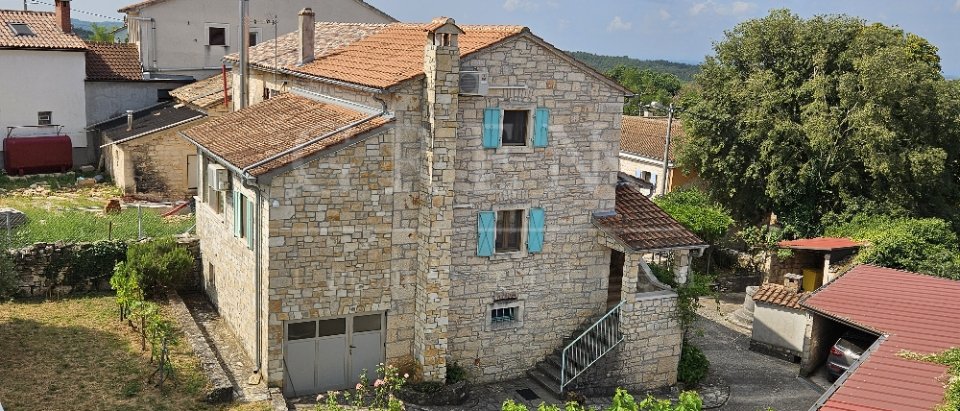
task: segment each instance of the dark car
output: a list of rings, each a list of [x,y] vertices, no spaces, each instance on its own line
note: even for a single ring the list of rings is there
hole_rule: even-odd
[[[831,382],[836,380],[854,364],[869,347],[874,342],[876,338],[860,332],[848,331],[830,348],[830,352],[826,366],[829,373],[829,378]]]

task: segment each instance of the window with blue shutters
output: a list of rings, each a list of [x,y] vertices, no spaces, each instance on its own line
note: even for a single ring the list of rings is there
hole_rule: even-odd
[[[544,240],[545,212],[543,208],[536,207],[530,209],[528,213],[528,226],[527,247],[529,253],[538,253],[542,251]]]
[[[482,139],[484,148],[496,148],[500,147],[501,137],[501,117],[502,113],[499,108],[488,108],[484,110],[483,123],[483,134]]]
[[[233,221],[234,227],[233,233],[235,237],[241,237],[243,232],[242,231],[242,215],[243,205],[241,200],[242,194],[238,191],[233,191]]]
[[[496,215],[495,211],[482,211],[478,213],[478,226],[477,249],[477,256],[492,256],[494,251],[495,239]]]
[[[254,212],[254,202],[248,199],[245,203],[245,217],[244,221],[245,225],[244,229],[244,235],[247,241],[247,247],[253,250],[254,232],[253,216]]]
[[[534,132],[533,147],[545,147],[548,145],[549,125],[550,114],[549,109],[540,107],[536,109],[534,117]]]

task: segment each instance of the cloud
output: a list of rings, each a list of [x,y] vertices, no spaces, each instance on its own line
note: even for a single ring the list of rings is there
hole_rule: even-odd
[[[701,2],[695,3],[690,7],[689,11],[691,15],[698,15],[708,11],[718,15],[742,15],[756,8],[756,4],[744,1],[734,1],[728,4],[726,3],[714,0],[706,0]]]
[[[624,31],[629,31],[632,27],[632,23],[623,21],[620,16],[615,16],[607,26],[607,32]]]
[[[662,8],[660,9],[659,10],[659,15],[661,20],[668,20],[671,18],[671,14],[666,10]]]
[[[957,0],[954,5],[953,7],[953,11],[958,12],[956,11],[960,11],[960,0]]]
[[[503,8],[508,11],[514,11],[518,10],[525,11],[534,11],[538,9],[539,5],[535,2],[531,0],[504,0]]]

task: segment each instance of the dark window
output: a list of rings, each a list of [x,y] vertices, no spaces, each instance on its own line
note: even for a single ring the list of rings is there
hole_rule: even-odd
[[[51,125],[52,123],[52,112],[50,111],[40,111],[42,112],[38,112],[38,125]]]
[[[208,45],[226,46],[226,28],[222,27],[208,27]]]
[[[337,319],[325,320],[319,321],[319,337],[332,336],[338,335],[346,333],[346,319],[342,318]]]
[[[250,32],[248,37],[249,45],[250,47],[254,46],[259,43],[259,33],[255,32]]]
[[[504,308],[496,308],[491,310],[491,323],[499,323],[516,321],[516,313],[517,307],[506,307]]]
[[[316,338],[316,322],[312,321],[307,322],[291,323],[288,326],[288,340],[292,341],[301,339]]]
[[[36,35],[26,23],[9,23],[9,25],[13,31],[15,36],[31,36]]]
[[[358,316],[354,317],[354,327],[353,332],[363,332],[381,330],[381,315],[366,315],[364,316]]]
[[[158,89],[157,92],[157,100],[158,102],[169,101],[173,99],[171,95],[170,94],[171,89]]]
[[[505,110],[503,113],[503,122],[502,145],[507,146],[522,146],[526,145],[527,135],[527,120],[529,115],[529,111],[523,110]]]
[[[520,247],[523,218],[523,210],[505,210],[497,212],[495,247],[495,252],[505,252],[520,251]]]

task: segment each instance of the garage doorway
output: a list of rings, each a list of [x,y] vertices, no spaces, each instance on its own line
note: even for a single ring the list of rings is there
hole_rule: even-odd
[[[343,317],[315,320],[293,321],[287,323],[285,329],[284,367],[286,371],[284,393],[288,396],[300,396],[353,387],[359,380],[360,374],[365,370],[370,378],[374,380],[377,366],[384,361],[386,313],[362,313]]]

